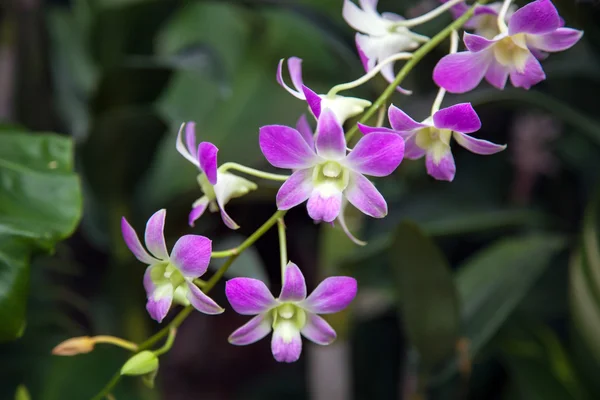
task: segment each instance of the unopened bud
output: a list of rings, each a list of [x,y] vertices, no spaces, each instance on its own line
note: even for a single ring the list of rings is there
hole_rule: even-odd
[[[158,358],[153,352],[145,350],[139,353],[130,358],[123,366],[121,369],[121,375],[143,375],[149,373],[158,369],[159,363]]]
[[[75,337],[67,340],[63,342],[58,345],[52,350],[52,354],[57,355],[66,356],[70,356],[87,353],[91,352],[94,348],[95,342],[91,337],[87,336],[80,337]]]

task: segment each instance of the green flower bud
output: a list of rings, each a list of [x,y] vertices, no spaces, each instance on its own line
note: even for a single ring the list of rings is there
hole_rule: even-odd
[[[121,375],[143,375],[149,373],[158,369],[159,365],[159,361],[157,356],[153,352],[145,350],[139,353],[130,358],[123,366],[121,369]]]

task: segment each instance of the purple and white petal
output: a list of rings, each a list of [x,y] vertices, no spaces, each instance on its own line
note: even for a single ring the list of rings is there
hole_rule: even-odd
[[[307,210],[310,217],[317,222],[321,221],[330,222],[334,221],[340,213],[342,200],[342,192],[337,187],[332,184],[325,183],[314,188],[307,202]]]
[[[488,155],[497,153],[505,149],[507,145],[499,145],[485,140],[479,139],[474,138],[466,134],[459,132],[454,132],[453,135],[454,140],[460,145],[470,151],[476,154],[484,155]]]
[[[299,169],[312,167],[315,164],[317,157],[312,148],[308,145],[299,132],[292,128],[286,126],[276,125],[269,125],[260,128],[259,133],[259,144],[262,152],[268,161],[274,166],[280,168]]]
[[[485,75],[494,57],[492,49],[488,49],[477,53],[468,52],[460,52],[444,56],[435,67],[433,73],[433,78],[436,84],[451,93],[465,93],[477,87]]]
[[[272,320],[268,314],[259,314],[251,319],[245,324],[231,334],[228,339],[229,343],[240,346],[243,345],[248,345],[257,342],[269,334],[272,330],[271,323],[272,325]]]
[[[298,120],[296,124],[296,130],[301,134],[303,138],[313,150],[315,145],[314,143],[313,132],[308,121],[304,113]]]
[[[187,297],[193,307],[197,310],[205,314],[211,315],[215,315],[223,313],[224,309],[218,305],[215,301],[200,290],[197,286],[190,282],[186,282],[188,290]]]
[[[305,280],[303,275],[298,266],[290,261],[287,265],[285,271],[282,288],[278,300],[284,302],[292,301],[293,302],[305,300],[307,292]]]
[[[209,201],[208,201],[208,197],[204,196],[195,202],[190,213],[188,217],[188,223],[190,227],[195,227],[195,221],[201,217],[205,211],[208,206]]]
[[[510,71],[510,67],[502,65],[495,58],[491,63],[485,75],[485,79],[493,86],[501,90],[505,87],[508,77]]]
[[[325,319],[315,314],[307,313],[306,318],[306,325],[302,328],[301,333],[302,335],[314,343],[321,345],[330,345],[336,338],[336,331],[329,325]]]
[[[520,72],[516,70],[512,70],[510,73],[510,79],[512,84],[516,87],[520,87],[526,89],[530,89],[534,85],[544,80],[545,80],[546,76],[539,61],[530,53],[525,62],[525,66],[523,72]]]
[[[255,315],[266,312],[278,304],[274,297],[263,282],[259,280],[251,278],[234,278],[226,282],[226,288],[225,290],[226,296],[232,307],[238,313],[244,315]]]
[[[508,34],[512,36],[518,33],[537,34],[543,34],[555,31],[561,26],[561,20],[555,7],[550,0],[536,0],[526,5],[519,9],[513,14],[508,23]]]
[[[416,133],[405,139],[405,150],[404,157],[411,160],[415,160],[421,158],[425,154],[426,150],[417,145],[416,141],[417,135]]]
[[[283,320],[277,324],[274,328],[271,345],[272,352],[275,359],[279,362],[284,362],[289,363],[297,361],[299,359],[302,349],[302,342],[300,332],[291,321]]]
[[[284,59],[280,60],[278,65],[276,77],[277,82],[287,91],[298,99],[305,100],[304,96],[301,89],[302,85],[302,71],[301,66],[302,60],[296,57],[291,57],[288,61],[288,69],[293,83],[296,88],[296,91],[288,86],[283,79],[282,72],[283,65]],[[300,85],[296,84],[300,82]]]
[[[173,299],[173,287],[169,282],[155,287],[153,292],[148,296],[146,308],[151,317],[159,323],[165,318],[171,306]]]
[[[338,216],[337,222],[338,221],[342,229],[351,241],[360,246],[364,246],[368,243],[355,237],[351,232],[346,223],[345,218],[345,210],[347,206],[347,199],[344,198],[342,201],[342,208]]]
[[[161,209],[153,214],[147,222],[145,232],[145,244],[151,254],[156,258],[162,260],[169,260],[169,255],[167,251],[164,235],[164,226],[166,215],[166,209]]]
[[[427,127],[428,125],[421,123],[417,122],[414,120],[401,110],[393,105],[390,105],[388,112],[388,117],[390,124],[395,131],[402,132],[411,132],[424,127]]]
[[[344,196],[348,199],[348,201],[358,209],[365,214],[375,218],[384,218],[387,214],[387,204],[384,198],[370,181],[360,173],[355,172],[351,172],[348,186],[344,192]]]
[[[212,249],[212,241],[204,236],[196,235],[185,235],[180,238],[176,242],[171,253],[171,263],[187,278],[194,279],[203,275],[206,271],[210,261]]]
[[[453,156],[448,145],[443,145],[443,148],[435,148],[426,152],[426,167],[428,174],[438,180],[451,181],[454,179],[456,168]]]
[[[446,129],[466,133],[471,133],[481,129],[481,122],[477,114],[470,103],[460,103],[437,111],[433,116],[434,126],[439,129]]]
[[[195,122],[189,122],[187,123],[183,123],[180,128],[178,134],[176,141],[176,150],[185,158],[193,164],[198,167],[200,166],[196,157],[197,156],[195,144]],[[185,132],[187,147],[183,140],[183,136],[185,130]],[[190,147],[191,144],[194,147]]]
[[[352,301],[356,295],[357,291],[357,280],[351,277],[337,276],[327,278],[321,282],[307,298],[307,299],[298,305],[310,313],[319,314],[327,314],[339,312],[348,306]]]
[[[334,160],[340,160],[344,158],[346,154],[346,143],[342,126],[331,109],[326,109],[322,111],[317,123],[315,146],[317,154],[325,159]]]
[[[322,100],[320,96],[309,88],[303,85],[302,90],[310,110],[317,120],[320,117],[322,109]]]
[[[346,159],[345,164],[358,173],[380,177],[389,175],[397,168],[403,159],[404,151],[404,141],[398,134],[383,132],[375,132],[361,138]]]
[[[563,51],[570,48],[580,40],[583,34],[583,31],[567,28],[558,28],[556,31],[542,35],[527,35],[527,44],[532,48],[546,52],[556,52]]]
[[[466,48],[471,52],[478,52],[484,50],[493,45],[498,41],[494,40],[490,40],[478,35],[472,34],[465,32],[463,38]]]
[[[372,35],[380,35],[384,33],[386,26],[382,25],[382,20],[373,9],[368,10],[371,12],[366,12],[360,8],[350,0],[344,0],[342,15],[344,19],[351,27],[360,32]]]
[[[196,151],[196,133],[195,129],[196,125],[195,122],[191,121],[185,125],[185,135],[186,145],[188,152],[192,155],[194,155]]]
[[[158,260],[151,256],[143,247],[135,231],[123,216],[121,222],[121,227],[123,238],[127,246],[137,259],[143,263],[149,265],[154,263],[158,261]]]
[[[363,50],[360,43],[362,41],[359,39],[362,35],[358,32],[355,37],[355,42],[358,54],[362,65],[366,73],[370,70],[369,62],[369,58]]]
[[[283,183],[278,192],[276,198],[276,203],[279,210],[287,210],[307,200],[310,196],[314,188],[312,181],[313,168],[306,169],[302,169],[295,172]]]
[[[385,132],[389,133],[400,134],[400,132],[398,132],[390,128],[384,127],[373,127],[366,125],[364,125],[359,122],[357,122],[357,126],[359,130],[363,135],[367,135],[374,132]]]
[[[205,173],[208,180],[210,184],[215,185],[217,182],[217,158],[218,148],[213,144],[209,142],[202,142],[198,147],[198,158],[200,165],[200,169]]]

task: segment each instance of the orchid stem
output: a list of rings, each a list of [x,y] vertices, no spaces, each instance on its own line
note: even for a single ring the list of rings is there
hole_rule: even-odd
[[[172,347],[175,339],[177,328],[173,327],[170,327],[167,339],[164,345],[159,349],[154,352],[154,353],[157,357],[162,355],[169,351]]]
[[[287,250],[286,235],[286,230],[285,223],[283,218],[279,218],[277,221],[279,241],[280,253],[281,272],[281,276],[282,284],[284,283],[284,278],[285,274],[286,266],[288,262]]]
[[[269,173],[252,168],[244,166],[240,164],[232,162],[228,162],[223,164],[219,167],[219,172],[225,172],[230,169],[233,169],[244,173],[250,175],[264,179],[268,180],[279,181],[286,181],[289,177],[289,175],[285,175]]]
[[[451,0],[447,2],[432,10],[427,13],[415,18],[406,20],[398,21],[393,27],[411,27],[415,26],[420,25],[433,19],[440,15],[449,9],[462,2],[465,0]]]
[[[431,109],[431,115],[435,114],[440,108],[447,90],[443,89],[445,88],[440,87]],[[453,54],[457,52],[458,46],[458,40],[459,40],[457,31],[453,30],[451,34],[450,41],[450,47],[449,54]]]
[[[221,251],[215,251],[211,253],[211,258],[222,258],[229,257],[237,253],[238,252],[238,248],[232,248],[232,249]]]
[[[379,110],[377,119],[375,127],[381,127],[383,126],[386,114],[386,104],[384,103],[380,108]]]
[[[111,336],[103,335],[95,336],[91,338],[94,343],[103,343],[112,344],[117,346],[134,352],[138,350],[138,346],[134,343],[123,339]]]
[[[413,53],[413,57],[406,63],[398,73],[395,79],[384,91],[368,110],[364,114],[360,121],[362,123],[366,123],[371,117],[387,100],[394,92],[408,74],[421,60],[425,56],[454,31],[463,26],[472,16],[476,7],[479,5],[487,3],[488,0],[482,0],[471,7],[461,16],[441,31],[416,51]],[[346,140],[351,139],[357,133],[358,129],[356,124],[346,133]]]
[[[501,33],[505,33],[508,29],[506,22],[506,16],[510,7],[512,0],[504,0],[504,1],[500,10],[498,14],[497,21],[498,27]]]

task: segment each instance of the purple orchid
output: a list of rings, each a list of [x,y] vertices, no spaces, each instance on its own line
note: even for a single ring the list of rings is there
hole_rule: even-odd
[[[406,150],[405,155],[407,159],[417,159],[425,155],[428,174],[436,179],[450,181],[454,179],[456,167],[450,147],[451,136],[461,146],[474,153],[484,155],[494,154],[505,149],[507,145],[498,145],[481,139],[477,139],[467,135],[480,129],[481,123],[470,103],[461,103],[438,111],[419,124],[398,108],[392,105],[388,111],[388,115],[392,130],[384,128],[375,128],[359,125],[361,131],[368,136],[384,131],[395,131],[405,139]]]
[[[287,210],[307,200],[307,207],[310,217],[317,221],[333,222],[340,213],[343,195],[353,205],[367,215],[377,218],[383,218],[387,213],[387,205],[384,198],[364,175],[368,175],[380,177],[389,175],[397,168],[403,158],[404,142],[399,136],[388,132],[379,132],[362,138],[350,153],[346,155],[346,143],[342,127],[331,110],[326,109],[321,112],[318,120],[314,145],[311,146],[312,136],[287,126],[273,125],[265,126],[260,129],[259,142],[262,152],[274,167],[294,169],[294,173],[284,183],[279,190],[276,198],[278,209]]]
[[[284,59],[279,61],[276,77],[277,81],[284,89],[297,98],[307,102],[312,113],[318,119],[322,109],[327,108],[331,109],[341,123],[345,122],[348,118],[361,114],[365,108],[371,105],[370,101],[358,98],[335,95],[319,95],[304,85],[302,77],[302,59],[295,57],[290,57],[287,63],[290,76],[295,90],[288,86],[283,79],[282,72]]]
[[[500,10],[503,4],[502,2],[497,2],[485,5],[477,5],[474,11],[474,15],[463,25],[463,29],[469,29],[473,30],[475,34],[483,37],[487,39],[493,39],[497,34],[501,33],[497,21]],[[466,3],[462,2],[449,9],[455,19],[460,17],[470,8]],[[515,5],[511,5],[508,10],[505,17],[505,22],[509,21],[512,15],[517,8]],[[444,4],[446,0],[441,0]]]
[[[302,349],[301,335],[318,345],[328,345],[336,339],[336,332],[319,314],[327,314],[339,312],[348,306],[357,293],[357,283],[354,278],[340,276],[326,278],[308,297],[304,276],[296,264],[289,262],[286,266],[283,285],[279,297],[275,298],[262,281],[250,278],[234,278],[226,282],[226,295],[233,309],[238,313],[244,315],[256,315],[251,320],[230,335],[229,342],[235,345],[247,345],[257,342],[273,331],[271,346],[274,358],[280,362],[293,362],[299,359]]]
[[[176,144],[177,151],[185,158],[199,168],[200,172],[197,179],[204,195],[195,201],[192,206],[192,210],[189,215],[189,225],[193,227],[195,222],[204,213],[207,207],[213,212],[220,211],[223,222],[231,229],[239,229],[238,225],[226,212],[224,206],[233,198],[240,197],[257,188],[257,184],[228,172],[219,171],[217,167],[217,158],[218,148],[210,142],[201,142],[196,149],[195,123],[189,122],[182,125],[179,131]],[[183,141],[183,133],[185,129],[185,145]]]
[[[484,77],[493,86],[503,89],[509,76],[513,86],[527,89],[545,79],[545,74],[538,59],[543,58],[547,52],[556,52],[565,50],[573,46],[581,37],[584,32],[564,27],[556,9],[550,0],[537,0],[516,11],[509,20],[507,32],[503,32],[492,39],[487,39],[481,36],[465,33],[464,42],[468,51],[448,55],[442,58],[434,69],[433,79],[441,87],[452,93],[463,93],[474,89]]]
[[[148,252],[142,245],[135,231],[123,216],[121,226],[125,243],[137,259],[148,266],[144,275],[144,287],[147,293],[147,309],[151,317],[160,323],[168,312],[173,302],[186,306],[191,304],[199,311],[209,315],[219,314],[225,311],[217,303],[205,294],[192,281],[203,275],[206,271],[211,258],[212,244],[211,240],[203,236],[195,235],[185,235],[178,239],[169,255],[167,250],[164,235],[164,224],[167,210],[161,209],[151,216],[147,223],[145,233],[145,242]]]

